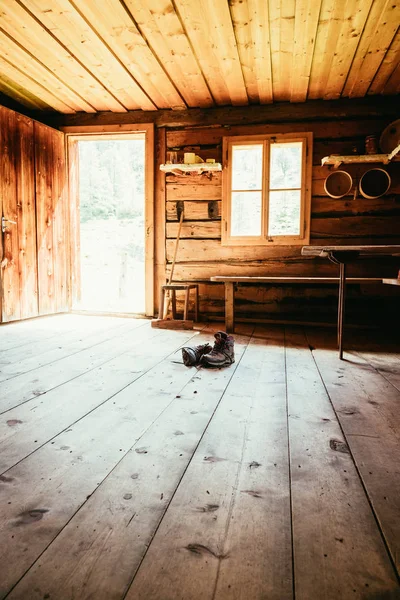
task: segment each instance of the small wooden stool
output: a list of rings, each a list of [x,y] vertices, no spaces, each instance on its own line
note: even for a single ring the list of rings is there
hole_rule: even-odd
[[[199,293],[198,284],[173,283],[169,284],[161,285],[160,295],[159,314],[159,319],[164,319],[163,310],[164,312],[165,291],[170,289],[171,293],[172,317],[176,320],[176,290],[185,290],[185,299],[183,319],[188,321],[189,305],[189,300],[190,290],[195,289],[194,314],[194,320],[198,322],[199,314]]]

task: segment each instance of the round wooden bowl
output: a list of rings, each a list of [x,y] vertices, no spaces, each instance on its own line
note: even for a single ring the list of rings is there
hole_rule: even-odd
[[[341,198],[349,194],[352,188],[353,184],[353,180],[350,174],[345,171],[338,170],[331,172],[325,180],[324,185],[325,192],[331,197],[337,199]]]
[[[359,185],[360,192],[365,199],[375,199],[380,197],[387,193],[391,184],[391,178],[386,170],[379,168],[375,168],[367,171],[363,174],[360,180]]]

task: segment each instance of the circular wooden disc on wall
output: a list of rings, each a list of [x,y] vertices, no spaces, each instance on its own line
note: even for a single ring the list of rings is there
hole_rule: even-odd
[[[400,118],[387,126],[382,133],[379,142],[381,151],[388,154],[392,152],[395,147],[400,144]]]

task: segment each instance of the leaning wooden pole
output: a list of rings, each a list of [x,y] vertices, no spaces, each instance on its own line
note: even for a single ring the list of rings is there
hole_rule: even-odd
[[[173,258],[171,268],[170,275],[168,281],[168,286],[172,283],[177,254],[178,248],[181,232],[184,215],[184,210],[182,210],[179,223],[175,245]],[[171,296],[169,292],[167,302],[165,307],[161,307],[165,310],[161,311],[160,309],[160,313],[164,319],[167,317],[171,300]]]

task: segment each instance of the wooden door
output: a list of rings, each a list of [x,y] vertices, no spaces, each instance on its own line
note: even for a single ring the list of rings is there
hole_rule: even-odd
[[[1,295],[1,321],[6,322],[37,316],[38,310],[36,227],[34,176],[34,165],[33,120],[6,108],[0,107],[0,205],[2,221],[0,243],[1,267],[0,271]]]
[[[68,311],[69,249],[69,234],[65,162],[64,134],[4,107],[0,107],[0,213],[1,218],[0,253],[0,284],[1,288],[0,303],[1,323],[42,315]]]

